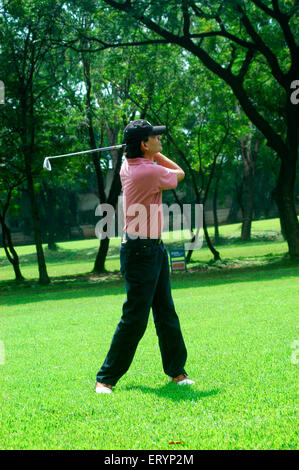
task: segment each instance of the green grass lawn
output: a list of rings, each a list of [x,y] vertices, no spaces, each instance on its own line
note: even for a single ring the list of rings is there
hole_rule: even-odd
[[[207,449],[297,449],[298,442],[296,414],[298,365],[292,362],[292,344],[298,337],[296,322],[299,300],[298,268],[287,263],[262,264],[269,253],[279,258],[286,250],[286,242],[275,240],[271,242],[254,241],[246,247],[225,243],[220,247],[228,260],[238,259],[244,269],[206,269],[173,275],[171,279],[173,296],[188,350],[187,371],[196,382],[192,387],[183,388],[169,383],[163,372],[152,316],[145,334],[140,343],[131,368],[119,382],[112,395],[97,395],[94,391],[95,376],[105,357],[125,299],[125,281],[108,278],[54,282],[44,288],[33,281],[14,288],[9,279],[7,267],[3,264],[0,291],[0,337],[5,349],[5,361],[0,367],[1,399],[0,449],[148,449],[152,450]],[[64,276],[71,265],[77,274],[89,270],[84,251],[94,249],[93,240],[83,242],[68,242],[56,253],[63,258],[68,249],[71,260],[57,259],[47,266]],[[107,263],[111,271],[119,269],[117,250],[120,243],[116,240]],[[28,277],[34,277],[30,247],[19,247],[23,257],[28,256]],[[194,265],[207,264],[210,258],[203,247]],[[258,263],[248,268],[242,264],[251,257]],[[80,262],[80,247],[83,251],[83,258]],[[182,441],[172,446],[169,441]]]
[[[220,253],[223,267],[228,266],[254,266],[268,264],[273,261],[279,261],[288,250],[287,242],[281,237],[279,219],[272,219],[252,222],[252,241],[245,243],[240,241],[241,224],[224,225],[220,227],[220,244],[215,246]],[[96,239],[72,241],[58,243],[58,251],[50,251],[45,244],[44,249],[49,277],[69,276],[87,273],[92,271],[100,240]],[[29,280],[38,278],[38,270],[36,260],[35,245],[28,245],[15,247],[20,259],[21,270],[24,277]],[[119,256],[120,238],[115,238],[110,241],[108,255],[105,266],[107,272],[119,272]],[[207,267],[213,255],[204,243],[201,249],[194,251],[189,266],[190,270]],[[14,272],[5,255],[4,250],[0,248],[0,282],[14,280]],[[185,238],[180,241],[173,239],[171,234],[164,233],[163,238],[166,246],[182,246],[184,242],[189,242],[188,233]],[[212,237],[214,230],[210,227],[209,232]]]

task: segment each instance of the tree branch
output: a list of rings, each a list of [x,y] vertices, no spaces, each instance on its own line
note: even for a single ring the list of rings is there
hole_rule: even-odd
[[[292,15],[288,15],[281,12],[278,5],[278,1],[276,0],[272,0],[272,2],[277,20],[281,26],[282,29],[285,37],[286,42],[288,46],[292,57],[293,63],[295,63],[298,58],[299,51],[297,46],[293,35],[289,25],[289,19],[290,19]]]
[[[193,43],[189,37],[180,37],[170,32],[150,19],[134,11],[132,7],[128,3],[124,4],[120,4],[113,0],[103,0],[108,4],[120,10],[130,14],[160,36],[172,43],[179,45],[197,56],[207,68],[218,76],[230,86],[245,112],[248,117],[253,123],[264,135],[267,139],[268,145],[276,151],[281,156],[287,152],[287,147],[281,137],[258,111],[244,89],[242,84],[242,80],[223,67],[210,56],[204,49]],[[251,36],[257,46],[258,50],[262,49],[262,52],[271,63],[271,70],[277,81],[282,82],[284,89],[286,85],[286,81],[278,65],[276,57],[268,47],[264,43],[260,37],[254,30],[248,18],[239,5],[239,10]],[[241,74],[241,79],[248,66],[249,56],[246,61]]]
[[[200,38],[217,36],[221,36],[227,38],[231,40],[237,44],[245,48],[252,49],[252,48],[257,49],[257,47],[254,42],[250,42],[243,40],[232,34],[223,29],[222,30],[216,31],[211,31],[204,33],[191,34],[189,38]]]
[[[254,4],[268,15],[273,18],[276,19],[276,17],[275,12],[268,7],[260,0],[252,0]]]
[[[216,13],[212,14],[205,13],[203,10],[193,3],[190,5],[193,10],[196,16],[200,18],[204,18],[210,20],[216,20],[220,28],[220,31],[213,31],[206,33],[201,33],[198,35],[192,35],[189,37],[199,37],[218,36],[222,36],[227,38],[238,44],[243,47],[248,48],[256,48],[255,44],[244,40],[239,38],[231,33],[229,33],[225,27],[221,18],[220,13],[223,5],[221,2]]]
[[[212,180],[214,175],[217,159],[222,149],[226,139],[227,139],[229,132],[230,129],[229,126],[224,126],[225,130],[224,136],[223,136],[218,149],[216,153],[214,154],[212,166],[209,177],[207,187],[206,185],[203,201],[203,205],[204,205],[207,199],[210,186]]]
[[[67,48],[69,48],[77,52],[83,53],[87,52],[91,53],[98,52],[105,50],[105,49],[122,47],[137,46],[156,44],[166,44],[170,42],[166,40],[151,40],[143,41],[129,42],[110,44],[112,43],[107,43],[95,37],[89,37],[84,35],[80,32],[80,37],[70,41],[66,42],[57,41],[53,41],[53,44]],[[96,42],[103,45],[102,46],[94,49],[88,48],[76,47],[72,45],[81,40],[79,38],[84,38],[89,41]]]
[[[281,86],[286,89],[288,85],[285,76],[280,68],[276,57],[269,47],[266,45],[259,34],[257,34],[250,21],[244,10],[238,5],[238,9],[242,16],[241,20],[246,30],[255,43],[259,51],[264,55],[267,60],[268,64],[269,64],[273,75]]]
[[[246,54],[246,56],[243,62],[240,70],[238,76],[238,77],[242,84],[243,83],[245,76],[249,68],[251,62],[254,56],[255,52],[253,49],[249,49]]]
[[[231,71],[232,67],[236,57],[236,47],[233,43],[231,46],[232,51],[231,54],[231,59],[227,69],[230,71]]]
[[[182,7],[181,5],[183,16],[184,21],[183,28],[183,32],[185,37],[191,36],[190,35],[190,18],[188,10],[188,3],[186,0],[182,0]]]

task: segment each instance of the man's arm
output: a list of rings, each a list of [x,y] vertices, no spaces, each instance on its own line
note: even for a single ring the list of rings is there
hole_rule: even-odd
[[[185,175],[185,173],[180,166],[162,154],[158,153],[154,155],[154,160],[160,165],[173,170],[176,170],[177,176],[177,181],[179,182],[184,179]]]

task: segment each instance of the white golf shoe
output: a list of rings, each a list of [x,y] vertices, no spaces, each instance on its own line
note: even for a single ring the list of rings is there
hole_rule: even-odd
[[[101,393],[108,394],[113,393],[112,386],[107,384],[96,382],[96,386],[95,389],[96,393]]]
[[[176,384],[181,386],[182,385],[191,385],[195,383],[194,381],[189,378],[188,378],[187,374],[180,374],[180,375],[174,378],[173,377],[169,377],[169,381],[172,382],[176,383]]]

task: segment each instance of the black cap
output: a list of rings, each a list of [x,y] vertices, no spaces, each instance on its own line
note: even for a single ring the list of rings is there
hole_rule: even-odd
[[[152,126],[149,122],[145,120],[140,119],[138,120],[132,121],[128,124],[124,130],[124,143],[130,143],[140,139],[142,137],[152,135],[158,135],[166,133],[166,126]]]

